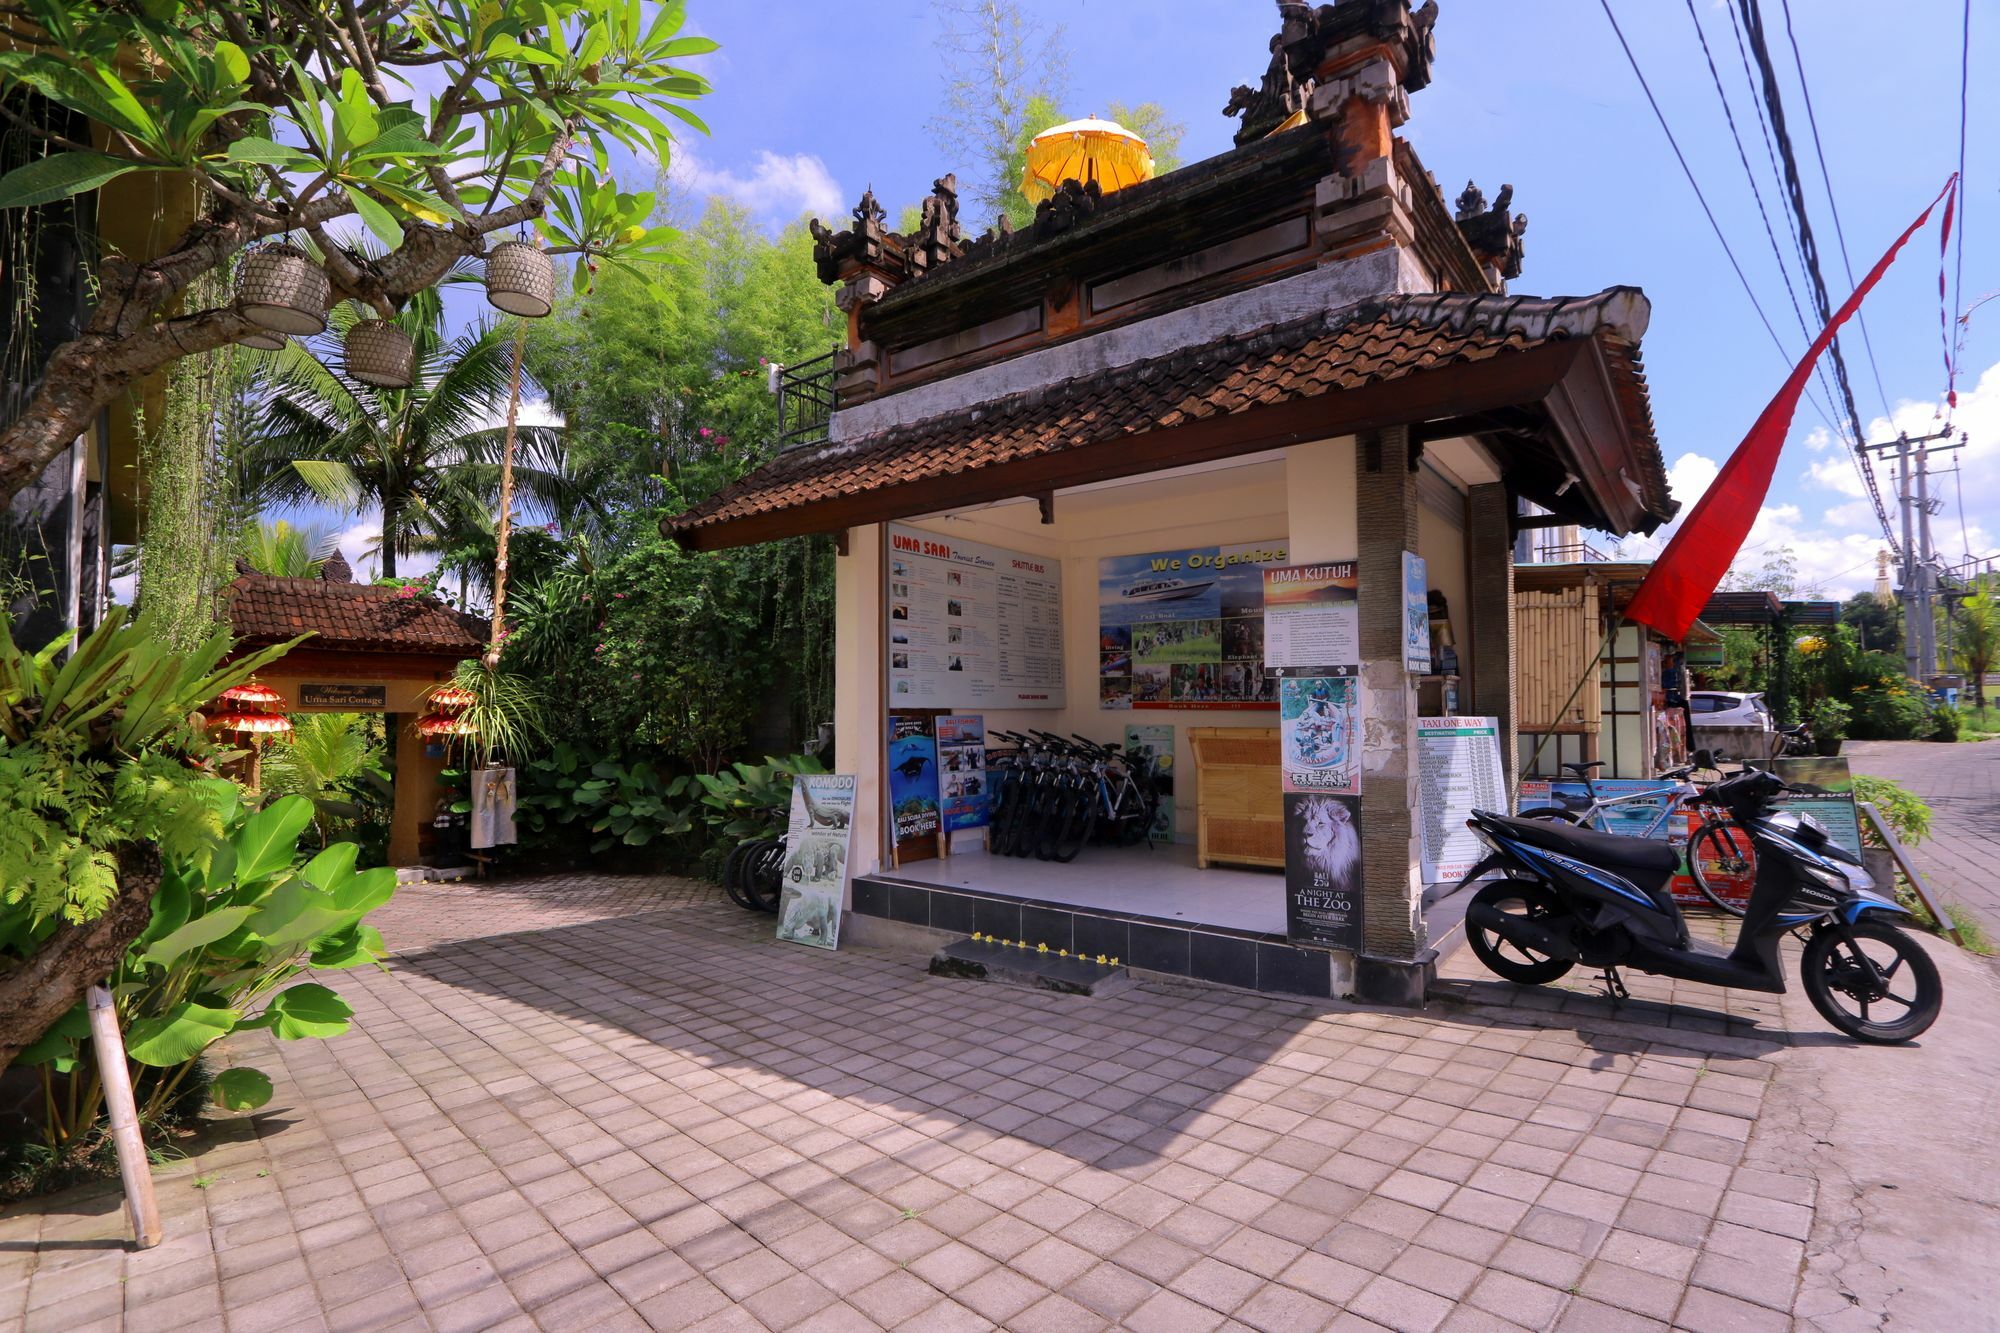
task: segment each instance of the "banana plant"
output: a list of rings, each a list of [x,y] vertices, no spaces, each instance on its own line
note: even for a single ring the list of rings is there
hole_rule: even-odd
[[[827,771],[815,758],[802,755],[783,760],[768,756],[762,766],[739,762],[715,774],[698,776],[707,822],[725,837],[739,841],[782,834],[789,811],[794,776],[801,773],[818,774]]]
[[[389,867],[358,870],[356,845],[338,842],[303,862],[295,849],[314,812],[311,801],[293,795],[256,811],[237,803],[222,812],[231,834],[206,861],[174,860],[166,866],[148,926],[129,947],[111,982],[131,1061],[141,1069],[142,1120],[153,1120],[174,1103],[191,1071],[224,1037],[265,1029],[281,1040],[334,1037],[347,1030],[352,1010],[331,987],[301,977],[376,963],[387,953],[379,931],[363,919],[393,896],[396,873]],[[102,1087],[80,1049],[88,1031],[81,1004],[18,1057],[17,1064],[39,1068],[47,1084],[45,1137],[56,1147],[90,1129],[101,1105]],[[235,1111],[263,1106],[273,1094],[269,1076],[251,1066],[233,1065],[213,1075],[208,1092],[213,1103]],[[81,1087],[57,1089],[58,1080],[82,1080]]]

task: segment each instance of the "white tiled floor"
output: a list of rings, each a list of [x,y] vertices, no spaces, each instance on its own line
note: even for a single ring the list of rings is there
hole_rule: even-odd
[[[1283,935],[1286,929],[1284,880],[1280,872],[1217,867],[1197,869],[1191,844],[1133,848],[1087,847],[1069,864],[990,856],[982,849],[965,850],[947,859],[920,861],[882,872],[890,877],[999,895],[1089,907],[1159,919]]]

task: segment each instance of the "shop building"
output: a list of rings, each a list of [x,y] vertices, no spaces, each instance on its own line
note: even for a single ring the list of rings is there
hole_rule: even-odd
[[[1033,228],[965,235],[952,177],[939,179],[913,235],[892,233],[871,195],[840,231],[815,224],[817,264],[848,316],[824,438],[796,441],[762,469],[669,523],[672,536],[697,551],[827,532],[839,542],[836,769],[859,777],[847,920],[863,934],[881,923],[1105,953],[1138,968],[1275,991],[1411,1002],[1420,997],[1429,962],[1415,741],[1425,709],[1497,718],[1505,764],[1515,764],[1513,549],[1522,524],[1650,533],[1673,514],[1639,354],[1650,305],[1635,288],[1556,298],[1514,295],[1526,224],[1503,187],[1491,203],[1470,186],[1451,204],[1397,128],[1432,75],[1435,8],[1393,0],[1349,0],[1332,6],[1282,3],[1267,72],[1229,100],[1242,122],[1232,151],[1110,194],[1071,180],[1040,206]],[[1089,848],[1069,865],[989,857],[964,837],[945,861],[896,864],[885,743],[899,708],[979,714],[988,730],[1034,728],[1116,742],[1134,722],[1174,728],[1176,842],[1193,840],[1204,797],[1188,733],[1200,729],[1277,727],[1263,673],[1230,672],[1255,610],[1222,597],[1243,567],[1353,561],[1357,580],[1361,935],[1353,949],[1311,948],[1287,937],[1285,878],[1263,871],[1194,867],[1191,847]],[[1119,662],[1118,596],[1215,599],[1217,631],[1193,633],[1215,661]],[[959,666],[937,642],[896,642],[899,624],[938,613],[918,562],[942,559],[1008,605],[998,624],[959,625]],[[1455,679],[1425,679],[1406,658],[1405,553],[1422,556],[1456,654]],[[958,618],[990,610],[968,596]]]

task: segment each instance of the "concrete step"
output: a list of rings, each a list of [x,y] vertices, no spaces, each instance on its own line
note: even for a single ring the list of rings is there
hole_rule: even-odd
[[[1108,994],[1133,983],[1128,970],[1122,964],[1102,963],[1077,955],[1064,956],[1055,951],[1043,952],[990,940],[976,940],[969,937],[952,942],[933,955],[928,969],[933,975],[994,981],[1069,994],[1091,996]]]

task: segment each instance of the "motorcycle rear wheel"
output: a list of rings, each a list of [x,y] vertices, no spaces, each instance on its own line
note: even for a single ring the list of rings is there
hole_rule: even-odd
[[[1502,978],[1522,985],[1538,985],[1556,980],[1572,969],[1572,961],[1546,956],[1509,941],[1472,923],[1468,916],[1466,923],[1467,942],[1483,965]],[[1537,919],[1557,914],[1561,909],[1560,899],[1545,885],[1530,879],[1504,878],[1481,887],[1471,905],[1489,905],[1510,915]]]
[[[1942,984],[1937,969],[1922,946],[1901,930],[1884,922],[1863,920],[1847,928],[1856,943],[1852,947],[1837,929],[1825,928],[1814,934],[1803,951],[1800,964],[1802,985],[1815,1008],[1832,1026],[1861,1041],[1877,1044],[1894,1044],[1912,1040],[1930,1027],[1942,1008]],[[1877,983],[1854,956],[1853,947],[1864,946],[1868,958],[1884,976]]]

